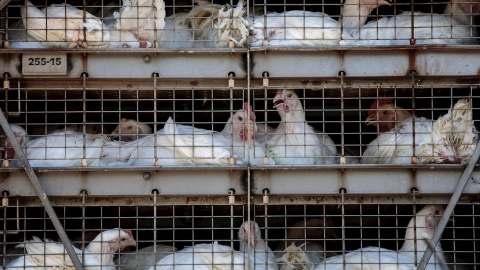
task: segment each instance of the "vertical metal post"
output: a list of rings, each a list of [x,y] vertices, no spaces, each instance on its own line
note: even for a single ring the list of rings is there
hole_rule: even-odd
[[[444,213],[439,223],[435,229],[434,237],[430,240],[434,248],[439,241],[449,219],[453,212],[454,208],[458,202],[461,195],[467,183],[470,179],[477,162],[480,156],[480,141],[479,141],[464,172],[461,177]],[[417,269],[420,270],[424,270],[429,260],[432,255],[433,251],[429,246],[425,252]]]
[[[83,267],[72,246],[71,243],[50,202],[47,195],[42,188],[35,173],[32,168],[21,147],[15,137],[5,117],[1,108],[0,109],[0,124],[4,131],[8,139],[11,143],[19,159],[24,166],[25,171],[42,203],[63,244],[68,254],[73,263],[76,270],[83,270]]]

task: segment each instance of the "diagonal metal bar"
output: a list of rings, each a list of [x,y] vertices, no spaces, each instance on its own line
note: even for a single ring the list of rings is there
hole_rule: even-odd
[[[1,10],[7,5],[8,5],[11,0],[1,0],[0,3],[0,10]]]
[[[11,129],[8,122],[3,113],[2,109],[0,107],[0,124],[4,131],[7,137],[14,149],[19,159],[24,166],[25,171],[42,203],[60,238],[70,258],[73,263],[76,270],[84,270],[83,266],[80,261],[73,247],[48,198],[46,194],[40,184],[37,177],[23,151]]]
[[[467,183],[470,179],[477,162],[480,156],[480,140],[479,140],[467,166],[464,172],[461,177],[459,182],[455,190],[441,219],[439,224],[435,229],[434,235],[431,241],[433,247],[435,247],[439,241],[448,221],[449,220],[458,201]],[[433,252],[429,245],[422,258],[417,270],[424,270]]]

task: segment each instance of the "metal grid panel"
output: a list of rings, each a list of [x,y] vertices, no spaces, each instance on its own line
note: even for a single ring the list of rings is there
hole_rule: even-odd
[[[14,49],[37,48],[87,48],[91,49],[158,48],[204,48],[227,47],[243,47],[247,45],[248,31],[248,25],[247,20],[243,18],[246,10],[228,1],[217,4],[211,4],[203,2],[187,1],[182,2],[157,0],[153,1],[127,1],[123,2],[113,1],[66,1],[59,3],[48,1],[37,1],[21,3],[10,3],[3,19],[5,23],[3,30],[5,37],[5,47]],[[47,62],[48,65],[57,65],[57,62]]]
[[[395,46],[426,45],[473,45],[478,43],[476,16],[480,6],[476,1],[409,1],[403,0],[394,2],[371,0],[362,1],[354,0],[339,1],[325,0],[320,2],[308,1],[301,3],[290,1],[218,1],[213,4],[190,1],[182,1],[129,1],[120,3],[115,1],[96,1],[54,3],[50,1],[37,1],[18,4],[10,3],[4,16],[5,47],[22,49],[27,48],[60,48],[79,47],[96,49],[101,48],[175,48],[256,47],[350,46],[378,46],[391,45]]]
[[[249,217],[257,224],[263,240],[277,258],[281,258],[288,246],[290,259],[309,257],[311,265],[321,267],[340,267],[334,262],[345,255],[362,247],[367,254],[367,247],[377,247],[377,254],[389,254],[388,250],[400,250],[404,242],[408,223],[419,210],[433,202],[442,215],[442,203],[434,198],[410,196],[410,202],[393,199],[370,202],[345,196],[337,196],[340,202],[326,200],[322,203],[298,202],[294,204],[272,198],[272,203],[262,204],[262,199],[249,207],[241,199],[230,205],[224,200],[182,203],[173,198],[165,205],[165,198],[155,195],[123,204],[109,199],[110,203],[98,198],[91,198],[87,196],[72,204],[59,200],[55,205],[55,210],[74,245],[83,249],[102,231],[118,227],[130,231],[137,244],[115,253],[115,265],[123,269],[134,267],[145,269],[164,256],[193,245],[210,244],[216,241],[222,246],[239,251],[243,239],[237,237],[239,228]],[[40,205],[35,206],[20,198],[10,197],[8,205],[2,208],[3,251],[1,256],[7,267],[12,260],[25,253],[24,248],[13,248],[34,236],[56,240],[57,235],[50,222],[48,216]],[[478,269],[479,251],[475,239],[478,232],[478,203],[472,197],[473,202],[461,202],[455,208],[454,216],[443,233],[441,244],[449,269]],[[241,256],[245,261],[232,263],[242,268],[248,260],[255,269],[265,267],[266,250],[255,244],[249,261],[246,250]],[[414,267],[415,250],[405,256],[410,259],[406,262],[402,256],[392,261],[384,259],[382,267],[389,263],[401,263],[403,267]],[[179,261],[165,265],[181,269],[183,264],[188,264],[188,258],[177,253]],[[282,258],[268,269],[286,269]],[[305,262],[290,260],[290,267],[305,267]],[[439,262],[428,265],[429,269],[447,269]],[[418,245],[417,258],[421,258],[422,240],[416,240]],[[213,256],[232,254],[238,255],[238,252],[222,253],[213,251]],[[420,217],[416,226],[418,231],[423,230]],[[293,252],[295,246],[303,247],[302,251]],[[364,260],[363,267],[369,267],[368,263]],[[212,262],[220,265],[225,262]],[[191,257],[194,253],[186,253]]]
[[[281,86],[253,87],[251,92],[241,87],[224,88],[218,87],[207,88],[201,87],[180,88],[157,87],[156,80],[152,88],[145,87],[111,88],[47,88],[25,87],[5,92],[4,109],[10,116],[10,122],[25,127],[29,142],[22,142],[34,167],[172,166],[233,165],[271,166],[357,164],[428,164],[445,163],[464,164],[468,162],[478,139],[475,124],[477,120],[477,85],[398,85],[394,87],[379,87],[345,84],[339,87],[287,88]],[[14,154],[4,150],[5,161],[14,159]],[[20,166],[18,162],[7,162],[4,166]],[[4,149],[10,146],[4,142]],[[167,123],[170,116],[173,121]]]

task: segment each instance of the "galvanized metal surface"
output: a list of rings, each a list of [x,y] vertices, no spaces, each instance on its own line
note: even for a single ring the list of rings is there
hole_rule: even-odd
[[[256,51],[251,51],[252,79],[260,79],[267,70],[272,78],[323,78],[336,78],[340,71],[344,71],[347,77],[361,77],[365,79],[379,77],[398,77],[407,76],[411,70],[415,70],[419,76],[443,76],[478,77],[480,68],[477,60],[480,55],[478,49],[452,49],[418,50],[386,49],[378,48],[378,50],[328,50],[314,51],[290,49],[286,50]],[[82,72],[87,72],[91,78],[150,78],[153,73],[158,73],[161,78],[206,78],[215,79],[227,77],[230,72],[234,72],[237,79],[246,79],[247,70],[246,53],[242,52],[226,52],[220,51],[215,53],[198,51],[181,53],[168,51],[166,52],[134,52],[129,54],[121,53],[69,53],[68,74],[60,77],[56,74],[50,74],[54,77],[78,78]],[[9,72],[13,78],[32,77],[20,72],[20,54],[3,54],[3,60],[0,64],[0,73]]]
[[[260,195],[266,187],[273,195],[338,194],[340,189],[344,188],[348,194],[363,194],[367,195],[386,194],[409,194],[413,186],[417,188],[420,194],[452,194],[464,169],[458,168],[434,169],[426,168],[422,169],[382,168],[373,169],[325,168],[314,170],[301,169],[289,170],[280,169],[252,170],[252,194]],[[105,195],[128,195],[137,196],[150,195],[153,189],[158,189],[161,195],[222,195],[227,194],[229,189],[234,189],[237,194],[243,195],[247,194],[246,170],[231,170],[226,168],[217,170],[198,170],[191,168],[180,170],[166,170],[152,171],[145,168],[145,170],[125,170],[119,169],[108,171],[90,171],[70,170],[43,172],[36,173],[48,196],[77,196],[83,190],[87,190],[90,195],[100,196]],[[2,190],[8,190],[12,196],[34,196],[35,192],[31,188],[27,179],[22,172],[4,172],[0,184]],[[480,192],[480,185],[474,181],[470,181],[465,189],[463,194],[476,194]],[[476,179],[480,179],[479,171],[475,171],[472,177]]]

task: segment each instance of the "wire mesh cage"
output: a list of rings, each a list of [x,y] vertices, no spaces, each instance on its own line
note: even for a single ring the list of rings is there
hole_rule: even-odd
[[[73,204],[57,201],[54,208],[72,243],[87,266],[117,267],[121,269],[145,269],[154,268],[183,269],[195,267],[224,267],[260,269],[322,269],[326,268],[353,269],[357,267],[401,267],[414,268],[419,263],[444,209],[442,203],[382,202],[363,202],[347,199],[339,204],[328,200],[323,203],[296,203],[252,204],[249,208],[244,200],[230,204],[222,199],[207,200],[202,203],[183,203],[174,199],[167,202],[162,196],[154,195],[150,198],[137,198],[128,205],[118,202],[103,205],[103,199],[84,197]],[[23,265],[44,266],[48,269],[58,267],[59,261],[68,263],[64,249],[48,250],[50,244],[57,243],[57,235],[47,215],[41,206],[28,199],[10,197],[8,206],[2,207],[3,251],[1,255],[7,269],[22,269]],[[442,239],[428,265],[427,269],[477,269],[479,252],[475,239],[478,229],[478,203],[474,200],[470,202],[461,202],[455,208],[454,215],[444,231]],[[110,243],[102,248],[95,249],[96,244],[101,241]],[[102,254],[104,261],[94,258],[97,253]],[[38,250],[31,247],[36,244],[40,244]],[[30,260],[36,255],[37,260]]]
[[[197,5],[196,1],[166,1],[160,0],[148,1],[72,1],[56,2],[48,1],[13,3],[9,5],[6,20],[6,48],[90,48],[94,49],[105,48],[191,48],[242,47],[246,46],[248,35],[248,23],[244,17],[245,11],[242,1],[238,6],[228,2],[217,4],[201,1]]]
[[[217,1],[211,3],[206,1],[188,1],[137,0],[133,1],[65,1],[61,2],[43,1],[10,3],[5,14],[5,48],[12,48],[111,48],[189,48],[256,47],[351,46],[418,45],[473,45],[478,44],[476,16],[479,10],[480,4],[475,0],[405,1],[349,0],[304,1],[300,3],[293,1]]]
[[[289,88],[272,86],[247,88],[239,87],[230,88],[214,87],[173,88],[161,87],[154,90],[146,88],[78,88],[60,89],[27,87],[6,91],[3,110],[10,114],[10,122],[26,156],[34,167],[170,166],[237,165],[265,166],[359,164],[467,164],[479,138],[476,128],[478,101],[476,90],[479,85],[436,85],[381,87],[373,88],[360,85],[349,85],[343,87]],[[3,141],[3,159],[9,161],[8,166],[21,166],[8,140]]]

